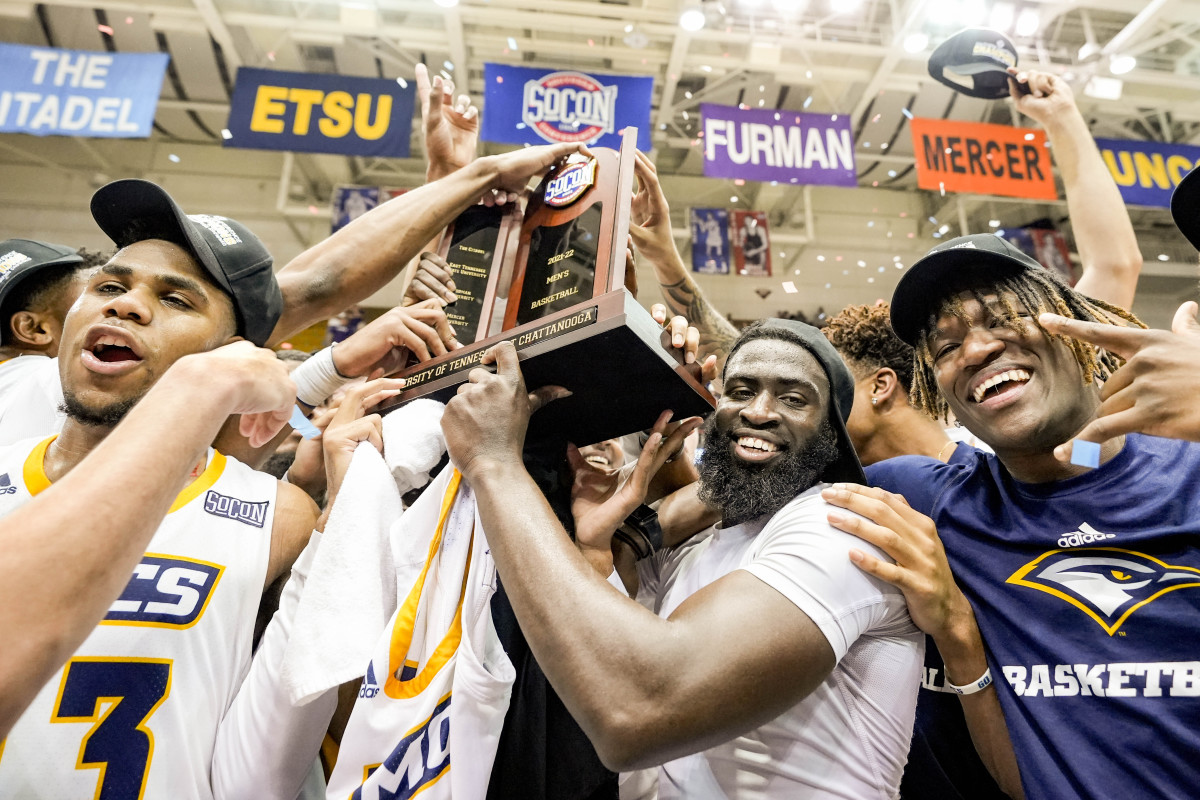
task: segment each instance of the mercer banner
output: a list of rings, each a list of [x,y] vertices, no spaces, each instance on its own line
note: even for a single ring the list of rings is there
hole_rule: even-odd
[[[987,194],[1034,199],[1057,199],[1057,193],[1044,131],[991,124],[915,118],[910,121],[919,188],[949,192]]]
[[[705,103],[701,105],[704,135],[704,174],[708,177],[742,179],[850,187],[856,186],[853,137],[849,119],[843,115],[826,115],[814,113],[739,108]]]
[[[227,126],[231,135],[223,143],[230,147],[381,157],[408,157],[409,153],[415,91],[411,86],[402,88],[395,80],[243,68],[238,69]]]
[[[525,144],[578,142],[617,149],[620,145],[620,132],[628,126],[638,130],[638,148],[647,152],[651,147],[650,118],[653,77],[597,75],[573,71],[558,71],[485,63],[485,86],[482,136],[486,141]]]
[[[1126,204],[1169,208],[1173,189],[1194,166],[1200,165],[1200,147],[1156,142],[1103,139],[1095,139],[1101,154]]]
[[[86,52],[0,43],[0,132],[16,132],[37,135],[62,135],[102,138],[149,138],[168,58],[164,53],[125,54]]]

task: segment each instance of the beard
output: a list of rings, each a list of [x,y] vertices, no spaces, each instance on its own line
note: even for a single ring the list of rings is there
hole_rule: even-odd
[[[140,396],[126,399],[96,408],[84,404],[74,392],[64,391],[64,401],[58,408],[70,418],[84,425],[99,427],[115,427],[141,399]]]
[[[726,432],[717,429],[715,413],[705,422],[703,429],[705,446],[698,465],[700,474],[699,497],[704,503],[721,510],[724,525],[733,525],[776,512],[792,499],[815,484],[822,473],[838,456],[837,436],[827,418],[816,434],[799,449],[786,451],[771,463],[760,465],[743,462],[734,456],[732,443]]]

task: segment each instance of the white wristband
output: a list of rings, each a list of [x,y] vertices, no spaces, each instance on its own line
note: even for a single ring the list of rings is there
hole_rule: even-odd
[[[946,686],[959,695],[968,695],[976,693],[985,689],[992,684],[993,680],[990,671],[989,667],[980,678],[975,681],[965,685],[954,685],[947,680]]]
[[[333,360],[333,347],[328,347],[319,351],[305,361],[291,373],[291,377],[297,388],[296,395],[298,400],[308,406],[315,407],[321,404],[337,390],[350,380],[339,374]]]

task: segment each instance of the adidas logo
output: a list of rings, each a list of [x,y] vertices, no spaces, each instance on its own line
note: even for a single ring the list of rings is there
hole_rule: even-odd
[[[8,473],[0,475],[0,495],[16,494],[16,487],[12,485]]]
[[[1110,534],[1097,531],[1087,523],[1082,523],[1077,531],[1062,536],[1058,541],[1058,546],[1064,548],[1081,546],[1090,544],[1112,538],[1116,538],[1116,534]]]
[[[373,699],[378,693],[380,688],[375,678],[372,661],[369,665],[359,693],[359,697],[365,699]]]

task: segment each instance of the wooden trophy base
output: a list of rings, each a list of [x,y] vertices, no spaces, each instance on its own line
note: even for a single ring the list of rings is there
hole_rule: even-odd
[[[447,403],[490,347],[501,341],[512,341],[517,348],[523,375],[528,389],[557,384],[573,391],[572,396],[549,403],[531,417],[527,440],[571,442],[581,446],[650,428],[663,410],[672,409],[676,419],[710,413],[715,399],[683,365],[681,352],[670,347],[669,336],[624,288],[595,297],[574,307],[512,329],[398,373],[409,382],[403,393],[379,408],[383,414],[421,396]]]

